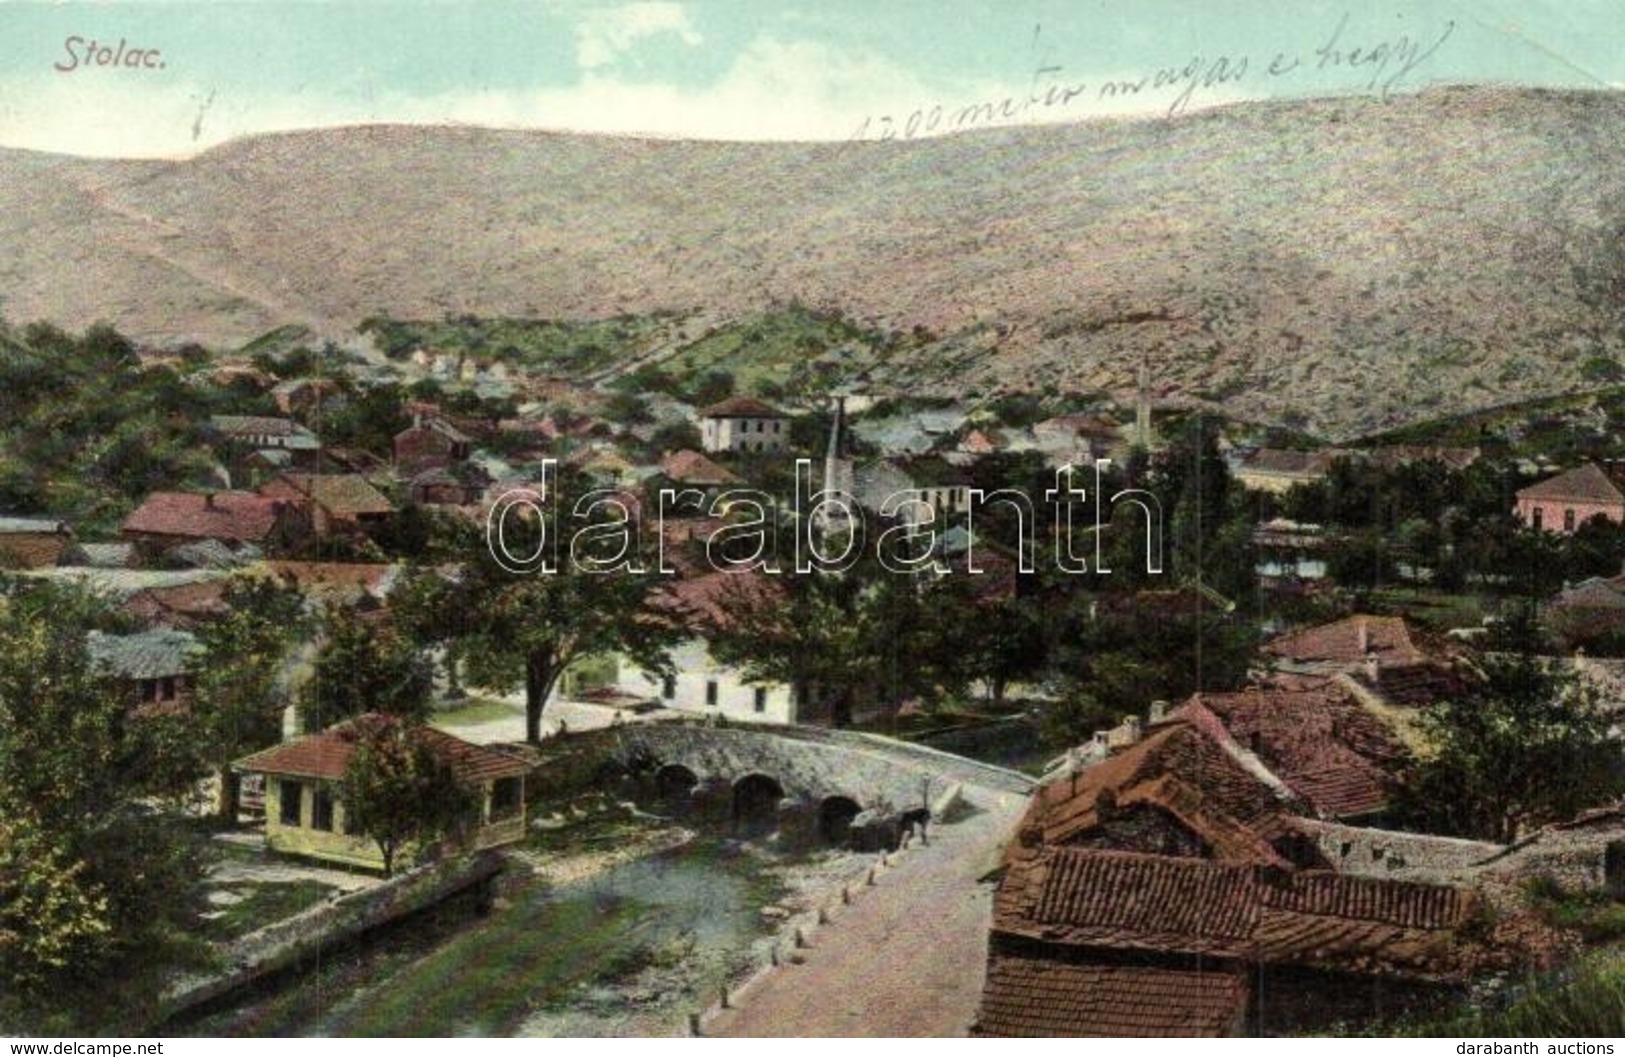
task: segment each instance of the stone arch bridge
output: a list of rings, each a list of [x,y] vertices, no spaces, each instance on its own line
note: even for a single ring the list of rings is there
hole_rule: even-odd
[[[1018,772],[914,744],[873,735],[808,727],[714,725],[686,722],[659,722],[616,727],[612,752],[616,760],[641,783],[643,793],[747,833],[778,832],[786,838],[870,848],[895,846],[905,830],[939,814],[971,786],[1027,795],[1035,780]]]

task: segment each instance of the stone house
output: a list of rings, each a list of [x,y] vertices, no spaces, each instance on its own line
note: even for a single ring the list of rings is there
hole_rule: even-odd
[[[363,716],[316,734],[297,738],[238,760],[232,768],[244,776],[259,776],[264,784],[266,846],[274,851],[376,870],[384,868],[382,855],[373,839],[350,830],[341,793],[343,779],[356,744],[355,724],[369,720]],[[428,726],[419,730],[432,751],[449,763],[459,783],[476,792],[476,817],[469,820],[469,848],[483,849],[522,841],[526,831],[524,786],[532,763],[519,753],[470,743]]]
[[[789,444],[789,417],[761,400],[742,396],[735,396],[705,409],[701,414],[702,447],[706,453],[729,452],[775,452],[784,450]]]
[[[750,683],[738,669],[715,660],[706,639],[710,632],[732,620],[731,609],[742,595],[758,600],[779,594],[778,585],[770,578],[757,573],[711,572],[676,581],[667,590],[666,602],[673,619],[695,633],[671,651],[674,673],[666,678],[621,665],[615,682],[619,692],[677,711],[757,722],[791,724],[805,721],[796,689],[781,683]]]
[[[659,473],[673,487],[680,489],[696,489],[703,493],[707,502],[724,490],[743,483],[743,479],[697,451],[683,450],[667,454],[661,461]]]
[[[252,546],[265,554],[293,547],[309,537],[312,527],[308,504],[242,492],[189,493],[177,492],[154,492],[123,521],[120,532],[121,538],[135,545],[143,563],[150,564],[177,547],[212,540],[234,550]]]
[[[59,564],[73,544],[73,533],[64,521],[46,518],[0,517],[0,568],[43,568]]]
[[[183,705],[190,695],[190,665],[202,648],[196,638],[187,631],[161,628],[123,635],[115,635],[92,631],[87,638],[87,648],[93,663],[107,670],[120,684],[139,708],[161,708]]]
[[[1324,480],[1333,462],[1349,453],[1340,450],[1306,451],[1260,448],[1242,459],[1235,468],[1234,474],[1238,482],[1248,489],[1277,493],[1285,492],[1296,486]]]
[[[983,999],[974,1035],[1163,1036],[1320,1033],[1379,1014],[1389,1016],[1461,994],[1474,974],[1524,964],[1536,921],[1502,933],[1486,928],[1485,898],[1474,886],[1446,876],[1405,869],[1403,862],[1341,854],[1355,842],[1349,834],[1383,833],[1322,822],[1314,801],[1323,790],[1296,791],[1244,744],[1210,721],[1217,711],[1188,708],[1153,718],[1141,738],[1085,768],[1077,757],[1037,791],[1005,854],[995,898]],[[1454,859],[1469,864],[1496,850],[1474,846]],[[1429,837],[1395,833],[1408,847]]]
[[[472,436],[440,417],[419,414],[412,425],[394,436],[392,444],[393,456],[398,473],[409,477],[425,469],[443,467],[468,460],[474,447]]]
[[[383,526],[395,512],[393,504],[360,474],[321,474],[285,473],[261,486],[258,492],[261,496],[307,503],[311,511],[314,530],[318,536],[363,532]]]
[[[1516,493],[1515,515],[1525,527],[1555,533],[1571,534],[1581,525],[1598,516],[1615,523],[1625,523],[1625,492],[1608,472],[1594,464],[1589,463],[1522,489]]]

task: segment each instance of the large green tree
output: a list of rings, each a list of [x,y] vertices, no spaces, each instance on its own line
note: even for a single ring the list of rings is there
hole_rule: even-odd
[[[290,700],[286,677],[287,658],[296,635],[305,627],[302,598],[296,590],[277,581],[258,579],[235,583],[225,591],[226,615],[201,627],[197,633],[202,649],[190,665],[193,693],[191,713],[198,747],[205,762],[215,770],[218,780],[217,815],[223,822],[236,823],[240,796],[240,778],[230,767],[237,758],[275,743],[281,734],[281,717]]]
[[[393,873],[399,852],[409,844],[427,844],[442,838],[456,838],[478,807],[469,789],[459,783],[449,760],[435,752],[425,733],[427,728],[396,716],[378,714],[359,717],[346,731],[356,742],[342,781],[342,800],[350,828],[374,840],[383,858],[386,877]]]
[[[39,582],[2,581],[0,585],[0,1030],[56,1031],[130,1030],[162,984],[162,974],[197,953],[189,938],[201,910],[202,847],[188,826],[159,805],[196,778],[192,765],[163,771],[142,735],[142,718],[111,677],[91,662],[85,632],[108,621],[99,601],[75,589]]]
[[[562,675],[574,664],[589,657],[615,654],[648,671],[669,671],[669,649],[683,636],[660,592],[662,581],[652,555],[640,548],[635,530],[621,528],[615,510],[594,507],[581,517],[573,516],[587,488],[579,477],[551,482],[552,497],[502,518],[502,532],[487,536],[482,525],[462,529],[461,561],[454,569],[421,567],[409,570],[392,603],[422,639],[444,643],[463,661],[469,683],[506,693],[522,689],[525,696],[527,741],[540,742],[544,711]],[[556,545],[551,569],[515,561]],[[549,508],[546,521],[526,520],[524,509],[539,510]]]
[[[1415,767],[1402,799],[1409,820],[1433,831],[1506,842],[1534,827],[1561,820],[1622,793],[1621,752],[1591,688],[1559,659],[1543,656],[1533,614],[1526,608],[1499,626],[1476,660],[1477,675],[1467,688],[1427,709],[1422,720],[1432,748]]]
[[[344,720],[375,711],[415,719],[425,718],[429,711],[433,682],[430,658],[391,620],[363,616],[350,607],[330,602],[323,611],[321,640],[310,677],[299,692],[298,707],[301,725],[306,732],[318,731]]]

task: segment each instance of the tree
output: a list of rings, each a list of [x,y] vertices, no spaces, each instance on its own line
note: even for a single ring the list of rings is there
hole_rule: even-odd
[[[397,855],[408,844],[425,843],[448,836],[456,837],[477,807],[471,792],[459,782],[450,763],[426,740],[424,727],[395,716],[373,714],[353,719],[347,732],[356,742],[342,780],[342,801],[350,828],[373,839],[383,858],[386,877],[392,875]]]
[[[469,682],[505,693],[523,687],[526,705],[526,739],[539,744],[544,710],[560,678],[572,664],[592,656],[619,654],[646,671],[665,673],[671,668],[668,651],[682,636],[659,601],[660,581],[650,556],[634,545],[627,550],[634,564],[610,571],[606,569],[627,541],[601,509],[586,519],[569,516],[586,487],[579,479],[551,481],[550,516],[544,523],[531,523],[517,513],[504,518],[501,539],[509,555],[527,556],[548,539],[559,544],[555,570],[514,571],[522,566],[498,555],[475,526],[464,529],[463,563],[453,577],[420,567],[409,570],[400,588],[414,610],[413,626],[432,628],[431,636],[456,650],[465,661]],[[559,539],[565,530],[575,530],[573,538]]]
[[[394,623],[366,621],[358,613],[334,602],[324,607],[323,640],[315,657],[313,674],[300,693],[298,708],[303,730],[318,731],[349,718],[375,712],[415,719],[427,717],[434,682],[430,660]]]
[[[295,589],[270,580],[253,580],[233,585],[225,592],[226,616],[203,625],[197,633],[202,649],[189,668],[193,694],[191,710],[202,756],[218,775],[217,815],[223,823],[236,824],[241,780],[230,766],[237,758],[275,743],[281,732],[281,716],[289,700],[284,677],[285,662],[294,637],[303,624],[302,599]]]
[[[150,797],[172,795],[194,777],[193,770],[155,771],[139,737],[141,721],[109,676],[93,665],[85,641],[86,631],[106,621],[100,602],[77,589],[47,583],[0,581],[0,1029],[94,1030],[118,1025],[127,1016],[151,1004],[166,971],[196,955],[189,937],[201,911],[202,846],[183,822],[144,803]]]
[[[1533,827],[1564,819],[1621,793],[1620,751],[1590,687],[1557,660],[1538,654],[1539,638],[1532,607],[1525,607],[1498,626],[1477,661],[1478,676],[1467,689],[1430,707],[1421,717],[1433,750],[1416,765],[1401,799],[1408,820],[1436,831],[1506,843]]]

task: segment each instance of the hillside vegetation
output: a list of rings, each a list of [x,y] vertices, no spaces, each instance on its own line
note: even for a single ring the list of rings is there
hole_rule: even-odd
[[[371,316],[430,321],[463,315],[585,322],[699,310],[727,322],[796,302],[892,338],[919,337],[879,366],[872,380],[900,391],[1129,388],[1142,355],[1162,396],[1222,403],[1233,412],[1345,437],[1451,412],[1588,387],[1618,377],[1625,324],[1625,94],[1447,87],[1410,96],[1244,104],[1170,119],[1004,128],[904,143],[766,144],[666,141],[462,128],[362,127],[243,139],[183,161],[95,161],[0,151],[0,282],[10,319],[50,319],[75,330],[103,318],[141,339],[229,347],[285,324],[342,337]]]

